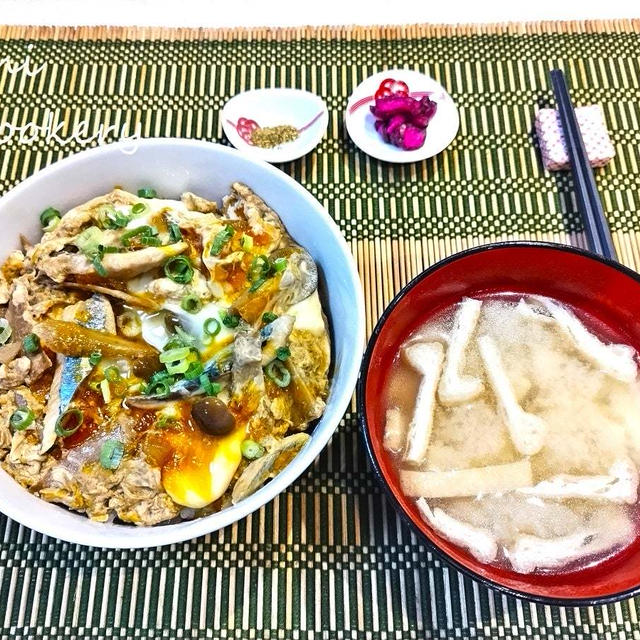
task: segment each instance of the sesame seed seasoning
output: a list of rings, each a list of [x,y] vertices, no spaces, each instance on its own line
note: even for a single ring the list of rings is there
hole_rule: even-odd
[[[272,127],[260,127],[254,130],[251,134],[251,141],[253,145],[263,148],[273,148],[282,144],[296,140],[299,135],[298,129],[291,125],[280,125]]]

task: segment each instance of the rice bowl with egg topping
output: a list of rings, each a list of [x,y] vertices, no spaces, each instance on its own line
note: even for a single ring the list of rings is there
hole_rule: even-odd
[[[244,184],[235,183],[221,206],[187,192],[180,201],[159,199],[148,189],[136,196],[119,189],[60,215],[54,209],[43,211],[44,236],[39,243],[12,254],[3,267],[1,315],[9,328],[0,373],[2,400],[0,435],[4,469],[21,484],[45,500],[61,503],[100,522],[115,518],[144,526],[210,513],[246,498],[286,465],[309,439],[305,429],[324,412],[330,356],[329,336],[317,289],[317,269],[309,254],[292,240],[276,214]]]

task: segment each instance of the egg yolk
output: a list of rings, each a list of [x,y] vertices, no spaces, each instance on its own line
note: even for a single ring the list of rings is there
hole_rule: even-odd
[[[162,486],[175,503],[191,508],[202,508],[220,498],[226,491],[242,459],[241,444],[246,437],[245,425],[238,426],[230,434],[220,437],[208,436],[189,420],[181,424],[179,429],[167,429],[163,431],[156,431],[147,438],[145,449],[150,462],[157,464],[161,469]]]

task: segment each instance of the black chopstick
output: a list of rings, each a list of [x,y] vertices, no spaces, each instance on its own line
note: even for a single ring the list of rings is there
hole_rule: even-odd
[[[583,221],[589,248],[596,253],[610,259],[617,259],[616,253],[608,224],[604,213],[591,166],[588,158],[572,104],[564,74],[561,70],[553,69],[550,73],[554,93],[570,161],[575,187],[578,209]]]

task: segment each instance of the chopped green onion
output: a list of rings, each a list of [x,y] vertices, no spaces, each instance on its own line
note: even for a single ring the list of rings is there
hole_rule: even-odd
[[[96,226],[90,226],[85,229],[77,236],[73,242],[84,255],[92,256],[100,253],[100,246],[104,236],[104,232]]]
[[[212,388],[212,383],[207,373],[204,373],[199,376],[199,381],[200,385],[204,392],[208,395],[214,395],[210,392]]]
[[[138,240],[139,243],[144,246],[161,246],[162,242],[160,238],[153,236],[146,236],[142,235]]]
[[[250,251],[253,247],[254,242],[252,236],[245,234],[244,233],[241,237],[240,244],[241,248],[245,251]]]
[[[287,259],[283,257],[280,257],[275,259],[273,263],[273,267],[276,273],[279,273],[285,270],[288,264],[288,263]]]
[[[169,229],[169,234],[171,242],[174,243],[181,241],[183,237],[179,226],[175,223],[169,223],[168,227]]]
[[[167,261],[164,266],[164,274],[173,281],[179,284],[187,284],[192,280],[194,273],[190,260],[184,256],[175,256]]]
[[[203,372],[204,368],[201,362],[196,361],[189,364],[187,369],[184,373],[185,379],[190,380],[194,380],[200,376]]]
[[[247,276],[248,281],[252,283],[249,289],[249,292],[253,292],[260,288],[272,274],[273,270],[273,266],[265,255],[259,255],[254,258],[250,266]]]
[[[268,378],[274,382],[278,387],[285,388],[291,383],[291,374],[281,360],[277,359],[266,365],[265,372]]]
[[[165,414],[159,416],[156,421],[154,426],[158,428],[163,429],[172,424],[176,422],[176,417]]]
[[[291,353],[291,352],[289,348],[285,346],[286,347],[280,347],[276,349],[276,358],[281,361],[284,361],[290,357]]]
[[[270,273],[271,269],[271,265],[268,258],[263,255],[258,255],[253,258],[247,275],[249,282],[255,282],[261,279],[266,279]]]
[[[140,188],[137,193],[138,197],[148,199],[156,198],[157,194],[158,193],[154,190],[156,189],[148,188]]]
[[[169,394],[171,386],[173,379],[169,377],[155,381],[149,383],[145,390],[145,395],[150,395],[165,396]]]
[[[189,368],[190,364],[187,359],[182,359],[165,365],[168,373],[171,375],[177,375],[186,373]]]
[[[81,232],[74,242],[78,248],[91,262],[97,274],[103,277],[107,277],[107,272],[102,262],[103,257],[105,253],[113,253],[119,250],[114,247],[108,247],[103,244],[103,233],[97,226],[91,226]]]
[[[268,311],[263,313],[262,318],[263,323],[268,324],[274,321],[278,318],[277,314],[276,314],[272,312]]]
[[[187,358],[191,352],[191,349],[188,347],[179,347],[163,351],[159,357],[159,361],[164,364],[168,363],[173,362]]]
[[[61,218],[57,217],[53,217],[50,222],[44,229],[45,232],[50,232],[57,228],[57,227],[61,220]]]
[[[102,354],[101,353],[96,351],[96,352],[91,353],[89,357],[89,363],[93,366],[95,366],[100,362],[102,358]]]
[[[209,377],[207,373],[202,373],[199,377],[199,382],[202,389],[206,395],[210,396],[214,396],[218,394],[221,390],[221,384],[217,382],[212,382]]]
[[[146,212],[149,208],[147,204],[143,203],[137,203],[132,206],[131,212],[136,216],[141,215]]]
[[[234,234],[234,228],[230,225],[226,225],[221,231],[217,233],[213,240],[210,251],[210,256],[215,256],[219,255],[223,248],[232,238]]]
[[[181,308],[188,312],[193,314],[199,312],[202,308],[202,301],[196,294],[191,293],[184,296],[181,301]]]
[[[33,412],[30,408],[20,408],[14,411],[10,417],[10,426],[16,431],[20,431],[24,430],[33,423],[35,416]]]
[[[251,285],[248,292],[254,292],[260,288],[266,281],[276,273],[282,272],[286,267],[288,263],[286,258],[281,257],[272,262],[265,255],[260,255],[254,257],[247,274],[247,278]]]
[[[241,444],[241,450],[242,456],[249,460],[253,460],[257,459],[261,457],[265,454],[265,448],[261,445],[253,440],[249,439],[245,439]]]
[[[52,223],[56,224],[56,222],[60,220],[61,215],[59,211],[52,207],[48,207],[40,213],[40,218],[41,226],[44,228],[48,228]],[[57,218],[57,221],[54,220]]]
[[[110,382],[116,382],[121,379],[121,375],[119,370],[117,366],[110,366],[105,369],[104,374],[106,379]]]
[[[109,403],[111,400],[111,390],[109,380],[105,378],[100,383],[99,388],[101,392],[105,403]]]
[[[8,342],[12,334],[12,329],[8,321],[4,318],[0,318],[0,345],[3,345]]]
[[[170,384],[173,383],[173,379],[171,379],[171,376],[167,373],[165,369],[162,369],[157,371],[151,376],[149,380],[149,384],[152,384],[158,381],[167,379],[168,377],[170,380]]]
[[[95,256],[92,260],[92,265],[97,274],[102,277],[107,277],[107,271],[103,264],[100,256]]]
[[[124,228],[129,224],[130,220],[129,216],[118,211],[117,210],[115,216],[113,220],[113,225],[117,228]]]
[[[83,422],[84,416],[83,412],[80,409],[74,408],[66,411],[58,417],[55,426],[55,433],[59,436],[65,438],[75,433],[79,429]]]
[[[144,225],[132,229],[124,233],[121,238],[121,241],[124,246],[130,246],[130,240],[133,238],[140,237],[140,241],[146,237],[153,237],[157,235],[158,231],[153,227],[149,225]]]
[[[108,440],[103,443],[100,453],[100,464],[104,469],[113,470],[117,469],[120,465],[122,461],[124,453],[124,444],[118,440]]]
[[[236,314],[231,314],[226,311],[220,312],[220,316],[224,325],[229,328],[235,328],[239,326],[240,320],[240,316]]]
[[[266,282],[267,278],[266,277],[262,277],[257,280],[255,280],[249,289],[249,292],[254,292],[257,290]]]
[[[115,209],[114,205],[106,204],[101,207],[101,208],[98,214],[98,220],[103,229],[117,229],[126,227],[130,221],[130,217]]]
[[[33,355],[37,353],[41,350],[40,339],[35,333],[31,333],[26,335],[23,339],[23,349],[27,355]]]
[[[221,329],[221,325],[219,321],[215,318],[210,318],[205,321],[203,326],[204,332],[207,336],[215,337],[219,333]]]

